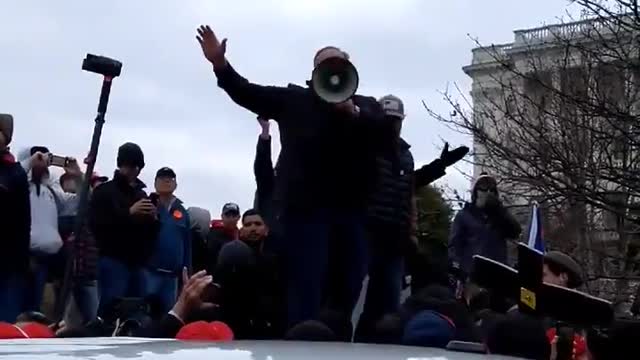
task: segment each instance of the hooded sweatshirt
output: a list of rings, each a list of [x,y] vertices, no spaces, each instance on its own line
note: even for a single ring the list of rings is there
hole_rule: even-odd
[[[54,185],[51,181],[48,173],[43,176],[39,184],[33,181],[31,166],[31,158],[28,152],[22,152],[20,158],[20,162],[23,168],[28,175],[29,182],[31,218],[31,226],[30,249],[32,253],[41,253],[49,255],[55,254],[59,251],[63,244],[59,231],[58,218],[62,209],[66,207],[71,207],[76,201],[76,194],[71,194],[63,192],[59,187]]]

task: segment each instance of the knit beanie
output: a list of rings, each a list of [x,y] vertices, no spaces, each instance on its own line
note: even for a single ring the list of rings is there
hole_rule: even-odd
[[[138,145],[134,143],[128,142],[119,147],[118,151],[117,162],[117,167],[126,166],[133,166],[138,168],[143,169],[145,165],[144,159],[144,155],[141,149]]]

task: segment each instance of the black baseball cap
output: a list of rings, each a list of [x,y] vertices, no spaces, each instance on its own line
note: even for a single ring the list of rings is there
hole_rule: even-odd
[[[175,173],[171,168],[167,167],[162,167],[164,168],[159,169],[156,174],[156,179],[161,178],[171,178],[175,179],[176,178],[176,174]]]
[[[240,209],[238,205],[234,203],[227,203],[223,206],[222,211],[222,213],[223,215],[232,214],[236,215],[235,214],[239,215],[240,213]]]

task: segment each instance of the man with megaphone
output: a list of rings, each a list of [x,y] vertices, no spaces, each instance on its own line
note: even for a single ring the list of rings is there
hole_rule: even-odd
[[[335,47],[324,47],[313,58],[314,70],[307,87],[292,85],[285,87],[256,85],[239,75],[226,59],[226,39],[220,41],[209,26],[200,26],[197,38],[206,59],[212,63],[219,85],[234,102],[258,115],[278,122],[282,148],[279,156],[275,190],[280,201],[280,221],[283,233],[284,257],[288,279],[288,325],[316,318],[321,306],[329,264],[329,237],[340,247],[332,251],[332,266],[339,266],[344,272],[339,282],[328,287],[340,289],[340,297],[348,299],[345,310],[351,312],[357,300],[367,268],[367,240],[365,234],[365,210],[372,179],[375,174],[375,156],[380,149],[390,145],[392,136],[391,126],[375,98],[355,95],[359,77],[345,52]],[[334,261],[333,255],[338,255],[339,261]]]

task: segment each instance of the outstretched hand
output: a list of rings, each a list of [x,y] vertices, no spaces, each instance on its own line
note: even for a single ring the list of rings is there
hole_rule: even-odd
[[[449,144],[445,142],[445,145],[441,154],[440,158],[443,162],[446,168],[456,163],[464,158],[469,152],[469,148],[465,146],[462,146],[450,151],[449,150]]]
[[[217,68],[222,68],[227,65],[225,56],[227,39],[226,38],[221,41],[220,42],[212,29],[207,24],[206,26],[202,25],[197,30],[198,35],[196,37],[202,49],[205,58]]]
[[[183,321],[187,319],[194,311],[199,310],[216,307],[215,304],[204,302],[202,299],[206,288],[213,283],[213,278],[209,275],[204,270],[197,273],[190,277],[188,275],[186,268],[185,268],[182,275],[183,279],[183,288],[175,305],[172,310]]]

